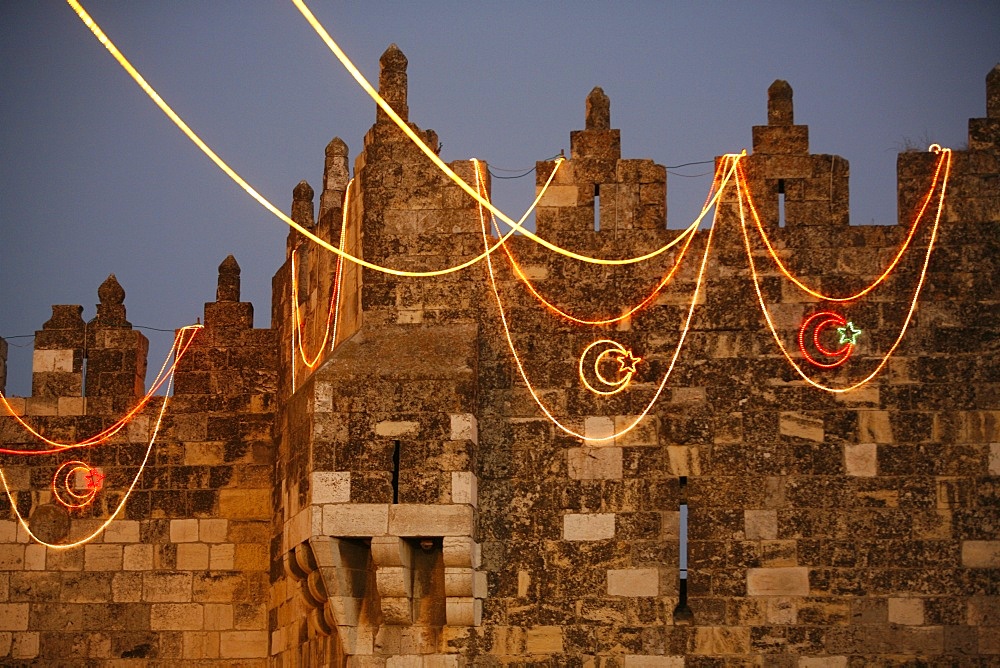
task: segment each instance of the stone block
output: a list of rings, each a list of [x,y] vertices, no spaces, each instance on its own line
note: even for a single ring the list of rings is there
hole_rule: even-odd
[[[268,654],[268,642],[267,631],[261,630],[252,631],[225,631],[220,633],[220,655],[229,659],[252,658],[266,658]]]
[[[202,630],[204,626],[204,611],[202,605],[193,603],[154,603],[150,609],[150,629],[154,631],[169,631]]]
[[[773,540],[777,539],[777,510],[744,510],[745,535],[748,540]]]
[[[443,559],[445,567],[458,567],[479,568],[481,561],[481,550],[480,545],[467,536],[443,537]]]
[[[475,584],[475,571],[470,568],[464,568],[446,567],[444,577],[444,589],[446,597],[473,597]]]
[[[468,597],[448,596],[445,603],[446,609],[446,623],[450,626],[466,626],[471,627],[480,625],[482,616],[482,602],[478,599]]]
[[[696,476],[701,474],[701,461],[699,448],[697,446],[685,445],[672,445],[666,447],[667,454],[670,467],[669,471],[671,475],[678,476]]]
[[[142,575],[142,600],[148,602],[190,602],[192,598],[192,578],[191,574],[149,572]]]
[[[200,519],[198,522],[198,541],[205,543],[221,543],[226,542],[229,522],[225,519]]]
[[[794,412],[781,412],[779,418],[779,432],[782,436],[821,443],[824,439],[824,431],[822,419],[809,416]]]
[[[195,519],[176,519],[170,521],[170,541],[174,543],[195,542],[199,541],[199,520]]]
[[[22,570],[24,566],[25,546],[16,544],[0,544],[0,570],[5,571],[18,570]]]
[[[797,668],[847,668],[848,664],[848,660],[846,656],[820,656],[816,657],[799,657],[797,664]]]
[[[549,207],[576,207],[578,199],[578,188],[574,185],[550,185],[545,194],[538,203],[538,208]],[[541,193],[541,186],[536,189]]]
[[[45,570],[46,564],[47,548],[39,544],[29,544],[25,548],[24,570],[38,571]]]
[[[591,416],[584,419],[584,434],[588,440],[588,444],[594,446],[598,446],[603,443],[609,445],[615,432],[614,427],[614,419],[610,417],[597,417]]]
[[[204,604],[204,629],[216,631],[232,629],[234,625],[234,610],[232,604],[216,603]]]
[[[118,571],[122,570],[123,562],[123,545],[116,545],[88,544],[84,546],[84,570],[91,571]]]
[[[804,567],[783,567],[779,568],[752,568],[747,570],[747,592],[749,596],[807,596],[809,592],[809,586],[808,569]]]
[[[468,413],[450,414],[450,440],[469,440],[478,445],[478,422],[474,414]]]
[[[375,425],[375,435],[383,437],[395,437],[407,435],[414,435],[418,434],[420,426],[419,422],[407,421],[381,421]]]
[[[724,627],[701,626],[692,628],[694,632],[690,641],[693,646],[693,654],[713,656],[726,655],[742,655],[750,652],[750,629],[746,627]]]
[[[389,517],[389,506],[384,504],[329,504],[323,506],[323,534],[331,536],[345,537],[358,536],[376,536],[385,535],[388,531]]]
[[[73,361],[74,351],[71,349],[54,349],[50,350],[33,350],[32,367],[33,373],[46,372],[56,372],[73,373]]]
[[[557,626],[538,626],[526,629],[525,638],[525,649],[528,654],[555,654],[563,652],[563,632],[561,627]]]
[[[235,545],[231,543],[223,543],[210,545],[209,564],[208,568],[213,571],[230,570],[235,569]]]
[[[177,546],[176,559],[176,566],[177,570],[207,570],[209,567],[209,545],[201,543],[182,543]]]
[[[797,623],[797,607],[794,599],[775,597],[766,598],[765,619],[768,624],[775,625],[791,625]]]
[[[603,540],[613,538],[615,534],[615,516],[612,512],[605,514],[566,514],[563,518],[563,539],[573,541],[586,541]]]
[[[659,571],[655,568],[635,568],[631,569],[611,569],[607,571],[607,593],[611,596],[642,597],[651,597],[659,595]]]
[[[888,444],[893,443],[892,430],[888,411],[878,410],[859,410],[858,415],[858,442],[865,443]]]
[[[332,471],[314,471],[311,475],[312,504],[346,503],[350,501],[350,472]]]
[[[26,631],[28,628],[29,610],[29,603],[0,603],[0,631]]]
[[[903,598],[890,597],[888,600],[888,622],[896,624],[918,626],[924,624],[924,603],[922,599],[909,597]]]
[[[1000,475],[1000,443],[991,443],[988,458],[988,473],[991,475]]]
[[[221,489],[219,493],[219,516],[231,519],[271,519],[272,512],[271,501],[271,493],[269,489]]]
[[[58,397],[57,404],[57,411],[60,416],[81,416],[86,414],[86,397]]]
[[[584,447],[567,449],[568,468],[569,478],[578,480],[623,479],[623,455],[622,448],[613,446],[601,447]]]
[[[859,444],[844,444],[844,454],[845,470],[847,474],[852,476],[869,477],[877,475],[877,446],[873,443],[863,443]]]
[[[104,543],[138,543],[140,539],[140,525],[138,521],[128,520],[117,520],[108,525],[104,532],[103,539]]]
[[[219,634],[213,631],[199,632],[188,631],[183,633],[182,657],[187,660],[196,660],[217,659],[220,657],[219,652]]]
[[[993,569],[1000,568],[1000,540],[996,541],[963,541],[961,557],[963,566],[969,568],[989,568]]]
[[[131,544],[124,546],[123,563],[123,570],[128,571],[143,571],[152,570],[153,566],[153,545],[149,544]]]
[[[388,512],[388,530],[391,535],[416,537],[421,536],[471,536],[474,531],[474,510],[468,505],[444,505],[406,504],[390,506]]]
[[[451,502],[457,504],[466,504],[474,507],[478,507],[478,478],[472,472],[458,471],[451,472]]]
[[[684,668],[685,664],[685,660],[683,656],[655,655],[623,655],[623,664],[624,668]]]
[[[10,657],[17,659],[31,659],[38,656],[40,649],[40,633],[37,632],[13,633]]]

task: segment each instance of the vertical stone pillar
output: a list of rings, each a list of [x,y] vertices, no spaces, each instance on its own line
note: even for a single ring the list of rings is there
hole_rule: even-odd
[[[83,308],[78,305],[52,305],[52,316],[35,335],[33,361],[32,396],[39,398],[78,397],[82,396],[85,324],[81,316]]]
[[[379,93],[403,121],[408,121],[407,86],[407,59],[395,43],[389,46],[380,59]],[[377,123],[392,122],[386,113],[379,106],[376,119]]]
[[[105,407],[112,411],[125,410],[146,392],[144,384],[147,360],[148,340],[127,321],[124,303],[125,291],[112,273],[98,289],[99,302],[96,316],[87,324],[87,367],[85,393],[87,397],[101,397],[110,404]]]
[[[321,225],[332,230],[339,230],[339,217],[327,221],[327,216],[342,205],[347,185],[350,179],[350,174],[348,161],[349,149],[345,142],[340,137],[334,137],[326,147],[323,182],[323,189],[321,194],[319,220]]]
[[[1000,148],[1000,64],[997,64],[988,74],[986,78],[986,118],[974,118],[969,120],[969,150],[988,150]]]

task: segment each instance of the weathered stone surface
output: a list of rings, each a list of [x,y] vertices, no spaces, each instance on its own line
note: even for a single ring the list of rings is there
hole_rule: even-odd
[[[138,472],[162,402],[156,397],[106,443],[72,452],[107,477],[92,506],[53,515],[52,475],[61,456],[0,457],[12,498],[0,497],[0,660],[53,664],[71,656],[97,666],[130,659],[158,664],[407,666],[470,665],[715,666],[984,665],[1000,652],[997,596],[1000,446],[995,307],[1000,246],[998,70],[987,78],[987,117],[969,121],[969,150],[953,152],[946,204],[916,310],[900,343],[938,200],[928,195],[940,154],[911,150],[897,159],[900,225],[849,225],[849,164],[839,156],[809,154],[807,126],[795,125],[791,86],[779,80],[768,90],[767,125],[753,127],[754,152],[740,160],[761,226],[751,219],[749,244],[770,322],[763,321],[746,256],[735,187],[725,188],[700,291],[693,295],[707,238],[701,231],[647,262],[599,267],[554,255],[518,234],[505,242],[519,274],[500,249],[491,257],[509,334],[531,388],[513,361],[489,281],[473,270],[417,279],[383,274],[319,251],[294,231],[287,236],[285,263],[274,277],[270,329],[253,329],[253,305],[240,301],[239,266],[231,255],[220,265],[216,297],[175,373],[174,388],[144,471]],[[323,240],[375,263],[418,270],[447,269],[483,252],[479,205],[446,177],[379,110],[351,171],[346,144],[337,138],[326,147],[319,211],[306,181],[293,189],[291,216]],[[11,398],[10,409],[51,440],[75,443],[112,425],[146,393],[147,342],[126,320],[124,291],[112,276],[100,289],[97,316],[85,324],[80,306],[57,306],[35,337],[32,397]],[[647,159],[623,159],[607,96],[596,88],[587,99],[585,128],[570,134],[571,159],[561,163],[535,214],[538,234],[566,248],[595,257],[628,258],[661,248],[676,236],[666,228],[667,169]],[[800,358],[795,345],[804,318],[827,309],[842,312],[864,330],[846,365],[823,370]],[[381,58],[380,91],[407,119],[407,58],[392,46]],[[904,251],[878,289],[842,305],[805,293],[776,269],[760,230],[789,272],[814,289],[844,295],[864,290]],[[47,540],[83,540],[112,515],[136,474],[137,483],[114,522],[77,550],[57,550],[32,543],[17,514]],[[810,380],[839,389],[860,381],[892,350],[888,364],[865,385],[839,394],[814,388],[789,366],[768,331],[770,325]],[[622,319],[589,330],[540,306],[522,279],[558,308],[583,319],[604,319],[643,305]],[[586,346],[605,337],[635,357],[580,364]],[[15,420],[0,420],[0,445],[13,451],[36,447]],[[486,166],[459,159],[449,165],[466,182],[491,190]],[[579,382],[595,363],[598,384],[628,383],[619,394],[596,395]],[[535,185],[542,188],[557,162],[538,162]],[[805,346],[838,344],[832,330]],[[437,134],[410,126],[434,150]],[[924,202],[929,203],[911,241],[908,231]],[[333,294],[337,331],[325,332]],[[681,580],[681,538],[686,538],[686,579]]]

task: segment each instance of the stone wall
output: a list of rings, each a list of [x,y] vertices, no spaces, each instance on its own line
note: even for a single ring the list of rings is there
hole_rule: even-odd
[[[114,514],[134,478],[136,483],[116,519],[90,541],[72,549],[49,548],[35,542],[17,522],[6,493],[0,497],[0,654],[6,664],[19,661],[51,665],[90,665],[130,658],[168,666],[186,660],[219,659],[265,666],[268,655],[268,555],[272,514],[272,427],[275,411],[276,344],[273,331],[252,328],[252,305],[239,302],[239,267],[231,256],[221,265],[218,301],[205,305],[205,324],[176,370],[174,390],[158,434],[155,427],[164,398],[156,396],[120,433],[101,445],[54,454],[29,456],[1,455],[3,471],[21,514],[37,537],[52,544],[82,541]],[[147,340],[125,320],[124,291],[112,276],[100,287],[96,318],[84,324],[81,306],[54,306],[53,316],[35,336],[32,397],[10,400],[13,410],[51,440],[79,442],[109,427],[141,399],[146,366]],[[53,498],[52,477],[61,463],[82,460],[105,476],[101,490],[89,506],[70,511]],[[38,450],[40,444],[9,417],[0,422],[0,443],[10,450]],[[88,491],[80,475],[69,483],[78,495]],[[148,446],[151,452],[145,469],[139,472]]]
[[[217,300],[205,306],[205,326],[181,364],[151,462],[121,514],[97,540],[71,551],[30,542],[4,498],[0,504],[0,654],[11,660],[90,664],[135,656],[170,666],[184,660],[273,665],[428,666],[493,665],[732,666],[992,665],[1000,655],[1000,419],[997,266],[1000,250],[1000,65],[987,78],[987,117],[970,121],[968,150],[956,151],[933,253],[924,267],[937,207],[933,196],[911,241],[906,241],[939,165],[935,152],[904,152],[898,158],[899,225],[849,225],[847,160],[809,153],[808,126],[795,124],[791,86],[779,80],[768,89],[767,124],[753,128],[753,152],[742,161],[762,226],[791,275],[831,296],[855,293],[900,258],[885,282],[849,303],[818,299],[778,270],[750,217],[745,238],[734,182],[721,195],[715,225],[645,262],[596,266],[558,255],[517,234],[487,262],[437,277],[400,277],[345,263],[337,293],[338,259],[292,231],[273,283],[272,328],[253,330],[251,305],[239,301],[239,267],[230,256],[221,266]],[[305,181],[293,190],[291,218],[326,242],[343,248],[381,266],[428,271],[454,266],[484,249],[480,210],[379,109],[348,177],[349,147],[338,138],[327,146],[318,208]],[[556,171],[536,212],[542,237],[574,252],[618,260],[653,251],[678,236],[666,228],[666,170],[649,160],[623,158],[608,98],[597,88],[587,97],[584,129],[572,133],[569,160],[537,163],[538,192]],[[143,395],[147,343],[125,320],[124,293],[112,277],[101,289],[97,317],[85,324],[78,306],[58,306],[36,337],[33,397],[12,400],[12,408],[50,437],[76,441],[110,424]],[[150,435],[162,399],[155,399],[120,437],[86,453],[108,478],[107,488],[87,510],[66,512],[46,489],[58,456],[1,457],[17,510],[54,543],[82,536],[110,515]],[[847,364],[825,370],[807,365],[796,344],[803,320],[823,310],[846,315],[862,332]],[[407,58],[393,45],[382,57],[379,90],[407,120]],[[889,362],[865,385],[847,393],[828,393],[804,381],[782,353],[774,336],[815,382],[841,388],[865,378],[890,351]],[[12,419],[0,420],[3,447],[38,448]],[[326,333],[331,294],[339,308],[336,335]],[[471,161],[449,165],[470,184],[477,174]],[[293,317],[292,251],[301,322]],[[598,340],[609,341],[605,357],[584,354]],[[438,136],[410,125],[434,149]]]

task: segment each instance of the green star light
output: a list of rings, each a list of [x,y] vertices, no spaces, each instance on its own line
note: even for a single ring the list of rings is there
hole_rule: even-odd
[[[837,328],[837,331],[840,336],[840,343],[845,344],[856,345],[858,337],[862,334],[862,330],[855,327],[852,321],[848,321],[846,326]]]

